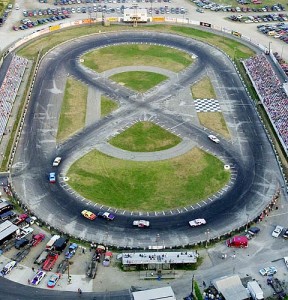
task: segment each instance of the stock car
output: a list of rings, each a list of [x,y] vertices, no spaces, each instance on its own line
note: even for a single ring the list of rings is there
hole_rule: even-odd
[[[212,141],[218,144],[220,141],[216,136],[212,135],[208,135],[208,138]]]
[[[136,226],[140,228],[148,228],[150,226],[150,222],[145,220],[134,220],[133,222],[133,226]]]
[[[31,284],[34,285],[38,285],[46,275],[46,272],[42,270],[38,270],[31,281]]]
[[[2,276],[4,276],[10,273],[12,269],[16,266],[17,262],[15,261],[9,261],[11,262],[7,263],[1,271]]]
[[[113,213],[105,212],[99,212],[97,215],[98,217],[103,218],[107,220],[110,220],[111,221],[115,219],[115,215],[111,214]]]
[[[56,274],[52,274],[49,279],[47,283],[47,287],[52,288],[54,288],[61,277],[61,274],[59,273],[54,273]]]
[[[81,213],[84,217],[90,220],[92,220],[96,219],[96,215],[90,211],[86,210],[83,210]]]
[[[277,271],[276,267],[272,266],[268,267],[266,267],[259,270],[259,273],[263,276],[269,276],[273,275],[277,273]]]
[[[54,160],[52,166],[53,164],[53,168],[54,167],[60,166],[59,165],[62,159],[61,157],[56,157]]]
[[[51,172],[49,175],[49,182],[51,183],[55,183],[56,181],[56,173],[55,172]]]
[[[272,235],[272,236],[278,238],[281,233],[283,229],[283,227],[278,225],[277,225],[275,229],[273,230]]]
[[[204,225],[206,224],[206,220],[204,219],[199,219],[201,218],[197,219],[196,219],[189,221],[189,225],[192,227],[196,227],[199,226]]]

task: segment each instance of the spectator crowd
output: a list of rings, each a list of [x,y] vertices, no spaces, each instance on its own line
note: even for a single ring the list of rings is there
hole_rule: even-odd
[[[282,84],[277,76],[274,71],[271,65],[264,54],[261,54],[248,59],[244,61],[244,64],[249,73],[252,80],[259,96],[270,118],[278,132],[278,134],[284,143],[285,148],[287,152],[288,146],[288,96],[285,91]]]
[[[20,84],[26,67],[28,62],[28,60],[24,58],[14,55],[11,61],[6,74],[0,87],[0,140],[5,133],[5,129],[7,125],[13,106]]]

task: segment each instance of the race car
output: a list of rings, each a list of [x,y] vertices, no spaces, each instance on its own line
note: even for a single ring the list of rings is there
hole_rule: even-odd
[[[53,162],[52,166],[55,167],[59,166],[60,163],[62,158],[60,157],[56,157]]]
[[[204,225],[206,224],[206,220],[204,219],[197,219],[189,221],[189,224],[191,227],[195,227],[199,226]]]
[[[96,219],[96,215],[90,211],[86,210],[83,210],[81,213],[84,217],[90,220],[92,220]]]
[[[140,228],[146,228],[150,226],[150,222],[145,220],[134,220],[133,222],[133,226],[136,226]]]
[[[220,141],[216,136],[212,135],[208,135],[208,138],[212,141],[216,143],[219,143]]]
[[[16,261],[9,261],[11,262],[7,263],[1,271],[1,274],[4,276],[10,273],[11,271],[16,265],[17,264]]]
[[[46,272],[42,270],[38,270],[35,275],[31,281],[31,284],[34,285],[38,285],[46,275]]]
[[[56,173],[52,172],[49,174],[49,182],[51,183],[55,183],[56,181]]]
[[[103,218],[107,220],[110,220],[111,221],[115,219],[115,215],[111,214],[113,213],[105,212],[99,212],[97,215],[98,217]]]
[[[54,288],[61,277],[61,274],[59,273],[54,273],[56,274],[52,274],[48,282],[47,283],[47,287],[52,288]]]
[[[273,275],[277,273],[277,271],[276,267],[272,266],[268,267],[266,267],[259,270],[259,273],[263,276],[269,276]]]

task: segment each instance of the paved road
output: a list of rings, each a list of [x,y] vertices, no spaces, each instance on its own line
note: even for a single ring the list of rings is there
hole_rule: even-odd
[[[248,212],[251,219],[259,213],[272,198],[276,187],[282,180],[275,157],[261,124],[231,62],[219,51],[205,44],[181,37],[164,34],[138,33],[116,33],[103,35],[76,40],[52,51],[44,60],[39,71],[26,120],[25,127],[13,167],[13,180],[16,190],[26,204],[42,219],[53,226],[71,234],[90,240],[102,241],[107,238],[107,243],[121,247],[144,247],[155,244],[155,234],[160,234],[164,244],[170,246],[192,244],[205,239],[205,228],[197,228],[191,231],[187,222],[201,215],[207,220],[211,229],[211,237],[228,231],[232,226],[236,227],[245,224]],[[83,219],[79,212],[86,207],[93,211],[105,208],[79,197],[71,190],[62,188],[64,184],[61,179],[74,161],[92,149],[105,150],[106,141],[128,125],[147,118],[180,135],[186,141],[197,144],[205,150],[213,153],[232,166],[232,181],[225,189],[196,206],[189,206],[171,211],[154,212],[144,216],[152,223],[148,233],[131,227],[132,221],[138,213],[108,208],[117,214],[116,220],[109,224],[100,219],[93,222]],[[87,70],[80,65],[77,56],[93,47],[124,42],[134,42],[155,43],[178,48],[197,56],[196,63],[178,74],[177,80],[168,81],[140,97],[132,91],[109,81],[105,76]],[[93,86],[110,97],[118,100],[121,106],[114,114],[91,125],[61,145],[56,145],[55,136],[66,77],[68,73]],[[215,81],[216,92],[232,136],[232,141],[222,139],[219,145],[211,143],[207,138],[207,131],[191,122],[191,116],[187,121],[187,114],[178,113],[177,104],[186,88],[207,72]],[[59,183],[52,186],[48,183],[47,176],[51,169],[51,162],[57,154],[64,158],[59,169]]]

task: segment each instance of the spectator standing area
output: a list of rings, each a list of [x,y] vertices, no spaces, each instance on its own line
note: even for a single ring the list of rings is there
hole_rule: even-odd
[[[246,70],[253,84],[275,130],[287,155],[288,153],[288,96],[283,84],[280,81],[264,54],[261,54],[248,59],[243,62]]]
[[[197,261],[198,255],[195,251],[183,252],[166,252],[160,251],[158,252],[132,252],[126,253],[128,252],[122,254],[122,264],[125,269],[131,269],[131,267],[136,267],[137,265],[145,269],[150,269],[148,270],[157,269],[170,269],[176,264],[195,264]]]
[[[5,129],[12,111],[13,105],[17,95],[26,67],[28,63],[27,59],[14,55],[11,61],[6,74],[3,80],[2,84],[0,88],[0,132],[1,140],[5,133]]]

